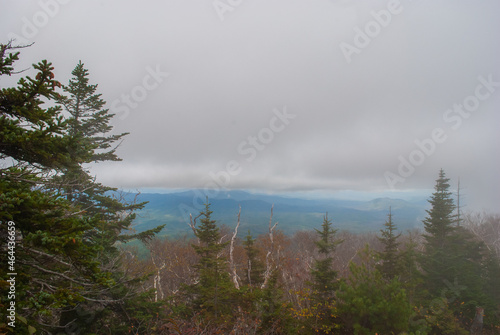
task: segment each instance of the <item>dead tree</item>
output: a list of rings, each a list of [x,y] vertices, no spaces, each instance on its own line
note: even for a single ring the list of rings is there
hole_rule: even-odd
[[[239,206],[239,211],[237,217],[237,224],[234,231],[233,235],[231,239],[230,248],[230,255],[229,253],[230,259],[230,266],[232,273],[232,279],[234,283],[236,289],[240,288],[238,279],[239,280],[240,279],[237,273],[233,255],[234,251],[234,244],[237,234],[240,223],[241,206]]]
[[[200,239],[198,238],[196,224],[196,220],[202,215],[201,213],[193,219],[191,212],[189,215],[190,219],[190,222],[188,224],[191,228],[192,229],[194,234],[197,238],[198,244],[200,244]]]
[[[274,247],[273,232],[277,225],[278,225],[278,221],[273,225],[272,226],[273,213],[274,203],[271,208],[271,213],[269,223],[269,233],[268,231],[270,242],[270,249],[267,254],[266,257],[266,270],[264,274],[264,279],[263,283],[261,287],[262,289],[266,287],[269,279],[271,276],[273,269],[273,264],[271,264],[271,257],[273,253],[274,249]]]

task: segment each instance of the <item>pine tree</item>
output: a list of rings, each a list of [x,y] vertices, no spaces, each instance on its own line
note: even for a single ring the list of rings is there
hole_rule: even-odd
[[[80,60],[72,72],[73,77],[68,84],[62,87],[66,95],[59,95],[57,99],[69,116],[67,120],[68,128],[65,135],[73,142],[78,144],[75,150],[70,150],[71,160],[79,164],[65,169],[63,174],[56,176],[53,180],[58,193],[65,197],[75,205],[81,207],[88,216],[92,218],[95,225],[92,231],[87,231],[88,237],[98,241],[106,248],[109,254],[116,250],[113,246],[116,241],[125,242],[134,238],[148,239],[162,228],[158,228],[138,235],[131,234],[121,235],[116,233],[129,229],[135,217],[133,211],[143,208],[146,203],[127,202],[116,193],[117,189],[97,183],[84,167],[85,163],[95,163],[107,161],[122,161],[116,154],[117,145],[113,147],[114,143],[122,139],[127,133],[108,135],[112,130],[110,123],[114,115],[104,108],[106,102],[101,98],[101,94],[96,93],[98,84],[89,84],[89,73]]]
[[[274,269],[269,278],[268,285],[262,289],[259,304],[260,316],[261,322],[258,328],[257,334],[293,334],[298,333],[296,328],[294,330],[294,320],[291,320],[287,308],[288,306],[285,302],[282,288],[278,279],[280,272],[278,269]]]
[[[388,219],[385,224],[385,229],[381,230],[381,237],[377,236],[377,237],[384,247],[384,251],[377,253],[382,262],[378,267],[379,270],[383,275],[386,279],[391,280],[396,277],[400,275],[401,265],[401,255],[399,252],[399,244],[398,239],[401,235],[401,233],[396,235],[395,232],[397,229],[396,225],[392,222],[392,213],[389,209]]]
[[[332,221],[328,219],[328,215],[325,214],[321,230],[315,229],[320,239],[315,242],[320,258],[315,260],[312,267],[311,274],[312,279],[310,285],[312,289],[311,302],[313,311],[315,309],[315,320],[311,327],[317,333],[328,333],[332,332],[335,326],[335,320],[336,316],[333,311],[335,293],[338,288],[339,284],[337,277],[337,273],[333,268],[333,253],[337,246],[343,241],[335,240],[337,230],[332,228]]]
[[[200,226],[196,228],[196,235],[200,244],[192,246],[201,259],[195,267],[197,271],[198,278],[198,282],[189,288],[188,290],[194,293],[194,299],[192,305],[195,310],[201,310],[206,319],[221,323],[224,318],[231,317],[231,300],[234,289],[228,271],[227,260],[220,255],[229,243],[229,242],[222,243],[219,229],[216,224],[216,221],[211,218],[212,211],[210,209],[210,205],[207,200],[204,211],[201,212]]]
[[[343,321],[342,327],[346,334],[399,334],[408,330],[408,321],[411,311],[406,294],[400,282],[395,278],[388,283],[374,265],[374,255],[368,247],[358,253],[361,263],[357,264],[353,262],[349,263],[350,274],[347,280],[341,283],[337,301],[338,311]]]
[[[246,274],[243,281],[246,284],[252,287],[258,287],[262,284],[263,280],[264,264],[258,259],[259,251],[255,246],[255,240],[251,234],[249,230],[246,239],[243,243],[247,258],[247,266],[245,270]]]
[[[85,160],[93,154],[92,145],[76,136],[72,136],[70,122],[64,119],[59,106],[44,108],[44,102],[54,103],[61,98],[55,89],[62,86],[55,80],[52,65],[45,60],[33,66],[37,72],[35,79],[28,77],[20,79],[17,87],[3,88],[0,92],[0,156],[11,164],[0,169],[0,221],[14,221],[18,240],[16,254],[18,261],[16,271],[21,274],[16,280],[17,300],[16,310],[19,315],[41,332],[71,331],[70,327],[78,326],[81,331],[96,332],[99,324],[108,324],[114,320],[123,320],[124,314],[119,319],[117,311],[123,311],[131,300],[132,281],[119,270],[119,252],[116,242],[127,241],[135,237],[148,239],[157,231],[150,231],[133,236],[121,234],[131,222],[133,215],[124,216],[123,208],[104,196],[98,199],[92,198],[93,204],[99,202],[101,206],[84,207],[80,201],[70,201],[54,182],[69,171],[78,171]],[[0,74],[15,75],[13,64],[18,58],[18,52],[11,52],[17,48],[9,44],[0,46]],[[4,241],[4,225],[0,225],[0,236]],[[20,333],[29,333],[21,326],[15,330]],[[102,314],[108,314],[111,318],[103,322]],[[93,313],[81,313],[83,307]],[[0,305],[7,295],[2,293]],[[95,313],[106,308],[107,313]],[[69,318],[68,312],[73,313],[74,318]]]
[[[66,86],[62,87],[65,95],[59,95],[58,100],[68,115],[67,120],[68,128],[65,135],[78,145],[75,150],[70,151],[71,159],[79,165],[64,169],[63,173],[57,176],[53,180],[58,193],[63,196],[75,206],[85,211],[89,225],[84,234],[86,240],[100,246],[101,250],[96,258],[102,268],[106,268],[113,277],[113,281],[116,288],[121,287],[123,295],[126,291],[124,286],[128,278],[124,278],[119,267],[120,250],[116,247],[118,243],[127,242],[134,239],[148,240],[163,228],[162,226],[138,234],[122,233],[129,230],[135,217],[134,211],[143,208],[146,203],[137,203],[133,201],[127,201],[117,193],[117,189],[97,183],[83,165],[87,163],[97,163],[107,161],[122,161],[116,154],[117,146],[112,145],[128,134],[108,135],[112,130],[110,123],[114,115],[104,108],[106,103],[97,92],[97,84],[89,84],[89,72],[80,61],[72,72],[73,77]],[[73,307],[69,306],[69,312],[63,312],[61,319],[61,325],[74,319],[80,319],[75,315]],[[117,289],[112,297],[100,296],[101,300],[118,300]],[[119,320],[128,316],[115,314],[110,319]],[[137,308],[144,302],[139,299],[133,303]],[[107,307],[111,309],[114,303],[109,303]]]
[[[455,208],[454,203],[449,190],[449,180],[441,168],[435,187],[435,191],[429,201],[432,207],[427,211],[428,217],[423,221],[426,233],[424,234],[425,244],[425,250],[421,262],[426,280],[426,286],[432,295],[437,295],[444,287],[446,281],[453,282],[457,274],[454,266],[452,250],[453,235],[455,231],[454,222],[455,222],[453,212]]]
[[[332,223],[326,214],[324,218],[321,230],[316,229],[316,231],[319,236],[319,240],[315,242],[320,258],[315,260],[311,272],[312,280],[311,285],[315,296],[321,301],[326,301],[333,298],[336,288],[338,287],[337,274],[332,267],[333,257],[332,255],[336,248],[342,241],[335,240],[335,237],[337,230],[332,228]]]
[[[439,297],[447,302],[450,310],[465,325],[468,321],[465,315],[474,314],[476,306],[484,305],[488,301],[483,289],[485,285],[482,273],[482,269],[486,256],[484,243],[475,239],[473,235],[462,227],[456,225],[456,218],[453,214],[455,207],[449,191],[449,180],[441,169],[435,188],[435,192],[429,201],[433,207],[428,211],[428,216],[424,221],[426,233],[424,236],[425,240],[425,249],[420,261],[423,271],[424,280],[423,284],[429,294],[429,299]]]
[[[122,160],[115,153],[118,146],[110,149],[114,143],[130,133],[125,133],[114,135],[106,135],[113,129],[109,124],[114,115],[110,113],[108,109],[103,108],[106,102],[101,98],[102,94],[96,94],[98,84],[89,84],[89,74],[88,70],[84,68],[84,64],[80,61],[72,72],[73,77],[67,86],[63,85],[63,90],[67,95],[59,97],[59,102],[70,115],[68,119],[69,127],[69,135],[73,137],[78,137],[80,141],[86,141],[92,149],[92,155],[86,158],[85,163],[107,161],[118,161]]]

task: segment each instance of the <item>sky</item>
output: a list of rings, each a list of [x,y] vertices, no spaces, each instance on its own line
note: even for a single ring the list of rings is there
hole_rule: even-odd
[[[454,189],[460,178],[462,201],[469,209],[498,211],[500,183],[499,137],[500,113],[500,2],[496,0],[471,1],[459,0],[430,1],[326,0],[169,0],[161,1],[101,0],[44,0],[34,1],[0,0],[0,31],[3,43],[13,38],[20,43],[35,43],[23,51],[16,68],[25,69],[44,58],[53,63],[57,80],[66,85],[73,69],[81,59],[111,112],[116,114],[112,122],[115,133],[130,132],[116,152],[124,161],[95,164],[88,167],[101,183],[123,189],[162,190],[197,188],[252,190],[258,192],[285,192],[294,194],[414,194],[432,189],[442,167]],[[0,81],[2,87],[14,85],[19,76]]]

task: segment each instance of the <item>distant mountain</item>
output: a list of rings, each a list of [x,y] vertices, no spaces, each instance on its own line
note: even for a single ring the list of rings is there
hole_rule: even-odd
[[[399,199],[379,198],[368,201],[362,201],[331,199],[303,199],[274,195],[258,194],[242,191],[220,191],[208,196],[211,205],[212,215],[219,225],[225,225],[231,228],[235,226],[239,207],[241,205],[241,223],[240,230],[244,235],[249,229],[254,236],[267,232],[271,208],[274,203],[274,211],[273,222],[279,221],[278,228],[288,234],[292,234],[297,231],[320,228],[323,218],[326,212],[336,228],[353,232],[359,232],[378,231],[383,228],[390,207],[393,215],[393,220],[400,231],[421,227],[421,221],[426,215],[423,201],[411,202]],[[167,235],[175,235],[192,234],[188,225],[190,212],[195,218],[203,208],[205,197],[204,191],[194,190],[181,192],[162,194],[144,193],[139,196],[138,201],[148,201],[146,207],[139,212],[134,227],[139,232],[152,228],[162,224],[167,224],[162,234]]]

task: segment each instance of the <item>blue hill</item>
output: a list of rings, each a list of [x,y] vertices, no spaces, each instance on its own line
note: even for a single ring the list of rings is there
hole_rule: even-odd
[[[243,191],[220,191],[213,193],[209,200],[211,205],[212,215],[219,225],[225,225],[231,228],[236,225],[239,206],[241,206],[241,224],[240,231],[245,232],[251,230],[254,236],[265,233],[268,227],[271,208],[274,203],[274,211],[273,222],[279,221],[278,227],[287,234],[292,234],[297,231],[319,228],[326,212],[336,228],[353,232],[361,232],[378,231],[383,228],[390,206],[392,211],[394,222],[401,231],[422,227],[421,221],[426,215],[423,201],[409,202],[401,199],[379,198],[368,201],[361,201],[330,199],[320,199],[316,200],[295,198],[276,195],[256,194]],[[187,223],[191,213],[195,218],[203,208],[204,196],[203,191],[190,190],[182,192],[161,194],[147,193],[140,194],[137,201],[148,201],[146,207],[139,212],[133,228],[140,232],[163,224],[167,225],[162,234],[174,236],[192,233]]]

